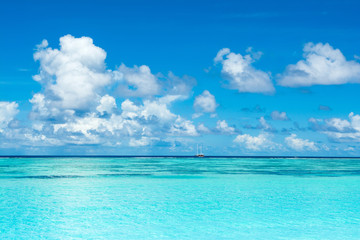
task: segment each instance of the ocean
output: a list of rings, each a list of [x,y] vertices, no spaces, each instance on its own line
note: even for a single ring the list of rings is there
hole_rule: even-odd
[[[142,157],[4,157],[0,159],[0,239],[205,239],[209,240],[214,239],[337,239],[360,239],[360,159],[354,158],[219,158]]]

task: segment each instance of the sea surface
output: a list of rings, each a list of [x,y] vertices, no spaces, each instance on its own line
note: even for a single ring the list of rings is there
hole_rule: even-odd
[[[0,161],[0,239],[175,239],[244,239],[248,240],[302,239],[360,239],[360,159],[332,158],[220,158],[102,157],[80,157],[12,158],[2,157]]]

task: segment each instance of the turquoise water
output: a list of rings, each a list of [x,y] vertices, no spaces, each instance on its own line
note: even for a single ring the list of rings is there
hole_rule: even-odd
[[[360,159],[279,159],[191,158],[58,158],[0,158],[0,239],[208,239],[360,239]]]

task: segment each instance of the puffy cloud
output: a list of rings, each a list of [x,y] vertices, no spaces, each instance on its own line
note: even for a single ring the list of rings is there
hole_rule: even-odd
[[[297,138],[297,135],[295,134],[291,134],[291,135],[285,138],[285,143],[291,148],[297,151],[302,151],[307,150],[314,151],[318,151],[318,147],[315,144],[315,143],[306,139]]]
[[[147,97],[159,94],[160,92],[160,85],[156,76],[152,74],[150,68],[145,65],[139,66],[141,67],[135,66],[131,69],[123,64],[119,68],[117,73],[118,79],[121,83],[118,89],[120,95],[130,97]]]
[[[259,122],[260,123],[257,127],[257,129],[262,129],[267,132],[277,133],[277,129],[275,128],[270,124],[266,121],[264,117],[260,117]]]
[[[289,120],[288,116],[287,116],[286,112],[273,111],[271,114],[271,118],[274,120],[278,120],[285,121]]]
[[[164,77],[163,84],[163,88],[165,89],[165,93],[168,95],[175,95],[180,96],[183,98],[187,98],[190,94],[192,90],[193,87],[197,84],[196,80],[192,77],[186,75],[182,77],[179,77],[175,75],[171,72],[170,71],[166,77]]]
[[[172,102],[168,99],[174,99],[169,97],[164,97],[156,100],[144,100],[142,104],[136,104],[128,99],[121,103],[121,114],[111,113],[108,117],[104,117],[94,112],[83,116],[76,116],[63,123],[53,124],[54,133],[62,136],[65,142],[81,144],[88,143],[99,144],[108,141],[109,135],[113,141],[120,142],[130,137],[129,146],[143,146],[142,143],[148,145],[154,137],[157,138],[177,135],[180,136],[198,136],[196,128],[192,122],[172,113],[168,108],[168,104]]]
[[[129,68],[123,64],[115,71],[107,70],[105,62],[106,52],[102,49],[94,45],[92,39],[88,37],[75,38],[69,34],[60,38],[60,49],[55,49],[49,48],[46,40],[39,44],[33,58],[40,63],[39,74],[32,77],[42,85],[43,89],[42,93],[36,93],[30,101],[33,105],[33,110],[31,114],[33,119],[56,119],[61,120],[72,115],[77,115],[94,111],[97,105],[97,111],[102,113],[110,111],[115,107],[115,99],[105,92],[109,89],[117,88],[121,97],[149,97],[160,94],[170,96],[169,98],[183,99],[188,97],[192,88],[196,83],[195,79],[185,76],[181,78],[176,76],[171,71],[161,83],[156,75],[151,73],[150,68],[145,65]]]
[[[175,122],[172,126],[170,130],[170,133],[177,135],[196,136],[198,135],[196,128],[191,121],[182,119],[181,117],[178,117]]]
[[[18,104],[15,102],[0,102],[0,133],[4,131],[4,130],[8,125],[14,118],[18,113],[19,112],[18,108]]]
[[[197,131],[201,133],[210,133],[211,132],[209,128],[207,127],[202,123],[197,126]]]
[[[170,111],[170,105],[175,101],[187,99],[196,83],[195,79],[187,76],[179,77],[170,72],[166,77],[159,73],[154,75],[148,66],[144,65],[131,68],[123,64],[114,71],[106,69],[105,63],[106,51],[94,45],[92,39],[88,37],[77,38],[68,35],[61,38],[59,50],[50,48],[46,40],[39,44],[33,58],[40,63],[39,74],[32,77],[42,85],[42,91],[33,95],[30,101],[32,108],[30,116],[33,121],[31,129],[26,129],[22,134],[30,143],[55,145],[68,144],[97,144],[112,146],[127,143],[131,146],[142,146],[149,145],[153,140],[162,141],[159,137],[164,139],[179,136],[197,136],[198,132],[192,122]],[[127,99],[122,102],[120,108],[117,108],[116,100],[112,95],[116,92]],[[133,96],[136,100],[131,99]]]
[[[309,119],[310,127],[312,130],[320,132],[326,134],[332,141],[339,142],[360,142],[360,115],[355,114],[352,112],[348,115],[349,119],[334,118],[326,119],[325,120],[312,118]]]
[[[196,117],[194,118],[201,116],[202,113],[211,113],[215,112],[217,105],[214,95],[212,95],[209,91],[205,90],[202,94],[196,97],[193,106],[194,108],[197,113],[192,117]]]
[[[107,113],[112,113],[113,109],[117,107],[115,99],[115,98],[111,97],[113,96],[106,95],[100,99],[100,103],[96,109],[96,110],[102,114]]]
[[[151,139],[148,137],[144,137],[144,136],[139,139],[137,139],[131,138],[129,142],[129,146],[135,147],[139,147],[146,146],[151,144]]]
[[[262,133],[257,136],[252,136],[248,134],[245,134],[239,135],[232,141],[238,144],[246,149],[253,151],[267,150],[271,150],[278,146],[278,145],[274,143],[269,139],[269,135],[267,134]]]
[[[234,127],[232,127],[228,126],[228,123],[224,120],[218,120],[217,122],[216,129],[219,133],[223,134],[227,134],[231,135],[236,133],[236,131]]]
[[[33,101],[34,105],[41,102],[42,106],[35,106],[38,110],[43,109],[52,114],[61,113],[62,110],[74,110],[87,111],[97,100],[103,88],[111,82],[111,77],[105,68],[105,64],[106,52],[102,49],[94,45],[92,39],[87,37],[76,38],[70,35],[67,35],[60,38],[60,49],[45,48],[48,46],[44,42],[39,45],[37,50],[34,55],[34,59],[40,62],[40,73],[32,78],[42,84],[44,91],[43,96],[34,96]]]
[[[239,92],[262,93],[273,93],[275,89],[272,82],[270,78],[270,74],[254,68],[252,64],[259,56],[253,54],[249,54],[244,56],[231,52],[229,48],[224,48],[219,51],[214,59],[215,63],[222,63],[222,68],[221,72],[223,76],[229,83],[229,88],[238,90]]]
[[[128,67],[122,64],[118,69],[112,72],[115,82],[119,85],[117,88],[117,95],[125,97],[136,97],[149,98],[156,95],[161,96],[159,95],[177,96],[181,99],[185,99],[188,98],[193,88],[196,84],[196,80],[190,76],[186,76],[181,77],[177,76],[170,71],[166,77],[162,73],[155,74],[151,73],[151,71],[149,67],[145,65],[139,67],[135,65],[133,68]]]
[[[36,45],[37,49],[46,48],[48,46],[48,42],[45,38],[40,44]]]
[[[347,61],[346,59],[339,49],[335,49],[327,43],[325,44],[321,43],[315,44],[310,42],[305,45],[303,50],[304,52],[303,56],[305,60],[301,60],[295,64],[287,66],[285,72],[279,77],[278,82],[280,85],[290,87],[302,87],[316,85],[330,85],[352,83],[360,83],[360,64],[355,61]]]
[[[144,100],[144,105],[141,111],[141,116],[143,116],[146,120],[150,120],[156,117],[159,121],[163,122],[165,121],[169,121],[177,117],[176,116],[175,114],[171,113],[167,106],[167,104],[162,102],[160,99],[160,101],[156,101]]]

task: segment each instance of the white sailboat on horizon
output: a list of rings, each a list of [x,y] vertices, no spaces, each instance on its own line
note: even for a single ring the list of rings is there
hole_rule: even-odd
[[[197,144],[197,152],[196,157],[204,157],[204,155],[202,151],[202,143],[200,146],[200,153],[199,150],[199,144]]]

